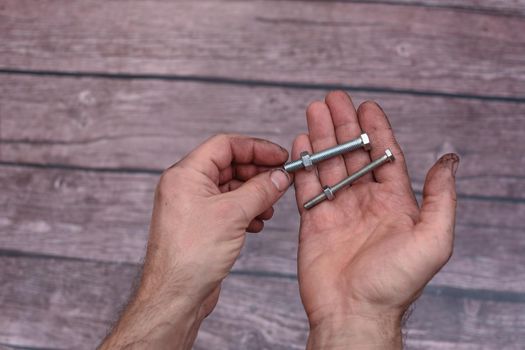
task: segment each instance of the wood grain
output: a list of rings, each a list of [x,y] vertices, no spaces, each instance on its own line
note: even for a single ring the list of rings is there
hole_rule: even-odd
[[[134,263],[140,262],[144,254],[154,186],[157,179],[157,175],[104,173],[64,170],[48,170],[14,167],[2,167],[0,174],[0,191],[6,198],[0,206],[0,246],[5,250],[13,250],[36,254],[44,254],[77,258]],[[482,201],[465,198],[460,200],[457,221],[455,255],[448,265],[435,279],[434,284],[450,286],[519,292],[525,289],[525,257],[522,253],[525,249],[525,225],[520,218],[525,216],[525,203],[510,203],[495,201]],[[265,232],[260,235],[250,235],[235,269],[242,271],[258,271],[271,274],[294,275],[296,270],[297,233],[299,218],[291,190],[277,206],[274,219],[268,223]]]
[[[154,186],[160,173],[206,137],[219,132],[234,132],[269,138],[288,147],[296,134],[305,130],[304,110],[307,102],[322,98],[329,86],[342,85],[351,89],[356,102],[376,98],[387,111],[408,159],[414,187],[420,194],[426,170],[441,152],[456,151],[463,159],[458,177],[459,203],[454,257],[425,291],[408,322],[407,349],[521,349],[525,343],[525,223],[525,144],[521,141],[525,128],[525,36],[525,0],[503,0],[253,1],[86,1],[45,0],[38,2],[8,0],[0,2],[0,255],[0,349],[93,349],[101,340],[129,295],[145,248]],[[225,281],[218,307],[203,325],[194,349],[303,349],[308,331],[295,277],[298,221],[292,190],[284,197],[262,235],[250,235],[232,274]]]
[[[381,3],[266,1],[135,1],[132,6],[122,6],[121,1],[106,1],[102,7],[98,1],[71,2],[63,0],[34,2],[12,0],[3,2],[0,14],[2,69],[48,70],[213,77],[223,77],[244,80],[329,84],[437,91],[452,93],[523,97],[525,89],[525,37],[519,34],[525,29],[525,18],[498,16],[449,8],[436,8],[420,6],[393,6]]]
[[[4,76],[0,88],[0,114],[2,118],[0,133],[0,161],[118,169],[127,168],[159,171],[168,167],[210,135],[223,132],[241,133],[273,140],[289,149],[295,135],[306,130],[304,111],[308,102],[324,98],[326,91],[179,82],[35,77]],[[389,115],[397,137],[407,156],[411,177],[417,189],[421,189],[426,172],[438,156],[449,151],[456,151],[462,158],[458,179],[460,192],[466,195],[504,197],[520,201],[525,200],[525,167],[516,165],[525,164],[525,144],[519,141],[525,131],[525,104],[518,104],[475,100],[356,92],[352,93],[356,104],[366,99],[376,99]]]
[[[109,325],[116,319],[119,307],[124,303],[129,293],[131,284],[137,273],[136,268],[125,265],[98,263],[65,262],[60,260],[20,258],[11,258],[1,257],[0,302],[2,306],[2,317],[0,317],[0,342],[25,347],[45,347],[61,349],[93,349],[97,343],[104,335]]]
[[[136,266],[130,265],[34,258],[0,257],[1,275],[0,302],[3,316],[0,320],[0,342],[23,347],[40,347],[62,349],[93,349],[100,341],[125,301],[137,272]],[[194,349],[303,349],[307,335],[307,323],[298,294],[297,282],[291,279],[253,276],[233,274],[223,284],[220,301],[214,313],[204,322]],[[488,301],[460,297],[438,296],[428,292],[418,301],[408,324],[406,341],[409,349],[520,349],[517,345],[525,341],[525,304]]]
[[[482,11],[486,13],[497,15],[516,16],[525,15],[525,0],[515,0],[511,1],[503,0],[380,0],[377,2],[392,4],[402,4],[419,6],[440,7],[448,7],[460,11]]]

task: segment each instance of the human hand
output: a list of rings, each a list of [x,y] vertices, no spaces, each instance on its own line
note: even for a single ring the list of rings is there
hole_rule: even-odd
[[[309,349],[398,349],[402,348],[401,333],[401,320],[408,307],[421,293],[424,287],[448,260],[452,252],[456,201],[454,176],[460,159],[454,154],[444,155],[428,172],[424,187],[423,202],[420,210],[413,194],[403,154],[395,139],[385,114],[377,104],[370,102],[363,103],[357,112],[347,94],[343,92],[331,92],[324,102],[313,102],[307,110],[309,135],[299,135],[293,144],[292,158],[297,159],[302,151],[316,152],[357,137],[362,131],[368,133],[373,147],[369,154],[362,149],[318,164],[318,177],[315,172],[300,171],[295,174],[296,199],[301,215],[300,241],[298,255],[298,271],[301,296],[310,324]],[[331,186],[383,154],[389,147],[396,158],[394,162],[386,164],[360,179],[349,188],[341,190],[333,201],[326,201],[307,211],[303,209],[303,204],[322,191],[321,185]]]
[[[208,140],[179,162],[164,172],[157,186],[152,217],[146,258],[141,282],[135,296],[112,333],[102,345],[102,349],[136,347],[163,349],[190,349],[201,321],[212,311],[218,300],[221,281],[226,277],[239,254],[244,242],[246,231],[257,232],[263,230],[264,222],[273,216],[272,206],[289,186],[291,179],[283,170],[269,170],[284,163],[288,157],[287,151],[275,144],[265,140],[233,135],[219,135]]]

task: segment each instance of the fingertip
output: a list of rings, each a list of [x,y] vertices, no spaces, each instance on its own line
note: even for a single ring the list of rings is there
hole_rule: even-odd
[[[247,232],[252,233],[258,233],[262,231],[264,227],[264,223],[262,220],[258,219],[253,219],[249,224],[246,230]]]
[[[455,153],[447,153],[439,158],[439,159],[436,163],[438,166],[443,167],[449,170],[450,171],[452,176],[455,177],[460,161],[460,156]]]
[[[342,90],[333,90],[328,93],[325,98],[325,103],[329,106],[332,104],[337,103],[341,101],[348,102],[348,101],[352,102],[352,98],[351,97],[346,91]]]
[[[288,151],[276,143],[265,139],[241,136],[236,136],[231,138],[231,142],[230,143],[234,154],[236,155],[234,160],[238,164],[242,163],[245,164],[252,164],[264,166],[277,166],[282,164],[288,159]]]
[[[427,177],[426,183],[431,185],[431,182],[441,182],[445,181],[449,179],[454,179],[456,173],[458,168],[460,159],[458,155],[454,153],[449,153],[440,157],[428,172]],[[432,186],[427,189],[432,190],[434,186]],[[439,184],[435,185],[438,186]]]
[[[291,182],[291,177],[288,172],[281,168],[277,168],[270,171],[270,178],[272,182],[276,189],[280,192],[284,192],[290,186]]]
[[[384,114],[384,111],[380,105],[376,101],[372,100],[364,100],[366,101],[362,102],[358,108],[358,110],[363,111],[369,110],[374,111],[378,111]]]
[[[454,153],[448,153],[439,158],[427,174],[423,191],[423,196],[434,196],[445,195],[455,202],[456,201],[455,180],[455,176],[459,163],[459,156]]]
[[[311,146],[309,138],[309,135],[305,133],[300,133],[294,140],[292,147],[292,160],[298,159],[300,157],[300,153],[304,151],[311,153]]]
[[[280,155],[281,163],[282,163],[286,162],[288,159],[290,154],[289,154],[288,150],[283,147],[280,145],[276,143],[272,143],[277,146]]]
[[[313,116],[319,115],[320,113],[324,113],[324,112],[329,109],[325,102],[318,100],[314,100],[316,101],[313,101],[307,106],[306,113],[308,117]]]
[[[274,209],[273,206],[264,211],[263,213],[256,217],[256,219],[263,220],[269,220],[273,217],[274,213]]]

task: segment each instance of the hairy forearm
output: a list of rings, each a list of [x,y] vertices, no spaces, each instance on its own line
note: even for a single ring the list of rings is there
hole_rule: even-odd
[[[307,350],[323,349],[324,350],[354,349],[365,350],[395,350],[402,349],[402,341],[401,322],[399,318],[395,317],[391,318],[387,317],[376,318],[366,317],[348,317],[340,318],[334,317],[334,318],[322,321],[317,324],[311,325],[307,346]]]
[[[182,299],[153,298],[137,296],[126,309],[123,315],[111,333],[100,346],[100,350],[113,349],[173,349],[182,350],[191,349],[199,327],[202,321],[199,316],[199,308]]]

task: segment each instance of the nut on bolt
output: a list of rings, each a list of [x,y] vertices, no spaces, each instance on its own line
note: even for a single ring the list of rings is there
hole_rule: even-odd
[[[342,155],[360,148],[364,148],[366,150],[370,150],[371,146],[369,137],[365,132],[357,138],[324,150],[311,154],[307,152],[302,152],[299,159],[289,162],[284,165],[284,170],[288,172],[293,172],[304,168],[308,170],[312,169],[315,164],[329,159],[339,155]]]
[[[312,208],[322,202],[326,200],[333,200],[335,197],[335,193],[345,187],[353,184],[356,180],[360,178],[364,175],[370,172],[384,164],[395,160],[394,156],[390,149],[386,149],[383,155],[355,172],[349,176],[332,186],[323,186],[322,192],[305,203],[303,207],[308,210]]]
[[[331,187],[326,185],[324,187],[323,185],[323,189],[324,195],[327,197],[325,198],[331,201],[335,198],[335,195]]]
[[[313,162],[312,162],[310,154],[307,152],[305,151],[300,153],[301,160],[305,170],[309,171],[313,169]]]

